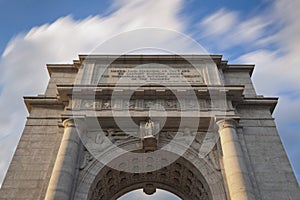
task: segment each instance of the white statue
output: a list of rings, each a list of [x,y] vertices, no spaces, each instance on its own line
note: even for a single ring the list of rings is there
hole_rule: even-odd
[[[153,120],[152,122],[150,118],[145,124],[145,137],[154,137],[153,134],[154,124]]]

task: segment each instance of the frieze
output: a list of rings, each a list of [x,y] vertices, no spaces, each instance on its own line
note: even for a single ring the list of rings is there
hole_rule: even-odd
[[[81,99],[74,99],[71,101],[72,105],[71,108],[74,110],[79,110],[81,107]]]
[[[111,109],[111,101],[106,99],[107,100],[102,100],[102,107],[101,105],[102,109]]]
[[[93,109],[93,108],[94,104],[93,106],[94,102],[93,100],[87,100],[85,99],[81,101],[81,108],[86,109]]]
[[[94,102],[94,106],[95,110],[101,110],[102,106],[102,100],[100,99],[96,99]]]
[[[82,110],[123,110],[163,110],[161,109],[169,110],[180,110],[184,111],[193,110],[198,110],[198,109],[202,110],[223,109],[233,109],[230,101],[226,103],[219,101],[212,101],[208,99],[200,99],[196,100],[186,99],[182,99],[179,101],[172,99],[130,99],[132,100],[116,99],[111,101],[110,99],[97,99],[93,100],[89,99],[74,99],[73,102],[72,109],[77,110],[81,109]]]

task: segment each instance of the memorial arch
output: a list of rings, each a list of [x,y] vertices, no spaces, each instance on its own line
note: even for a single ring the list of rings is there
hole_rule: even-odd
[[[185,200],[206,199],[210,200],[295,199],[300,196],[298,185],[278,135],[272,114],[278,99],[256,95],[251,79],[254,65],[229,64],[218,55],[81,55],[71,64],[47,64],[50,77],[48,86],[44,94],[32,97],[25,97],[26,106],[30,114],[15,154],[0,192],[0,199],[48,199],[105,200],[116,199],[128,192],[141,188],[148,195],[155,193],[156,189],[162,189],[170,192]]]
[[[78,184],[75,196],[86,197],[87,195],[87,199],[116,199],[128,192],[133,190],[142,188],[145,193],[149,195],[155,193],[156,189],[163,189],[175,194],[183,199],[226,199],[226,195],[220,174],[211,164],[199,159],[197,154],[193,152],[189,152],[189,161],[182,157],[178,158],[175,162],[160,169],[143,173],[133,173],[121,171],[105,166],[96,160],[92,161],[84,173]],[[147,160],[149,165],[155,158],[149,156]],[[129,167],[134,167],[136,157],[128,161],[134,163]],[[172,156],[172,153],[166,153],[165,155]],[[120,163],[124,163],[124,159],[122,157]]]
[[[145,193],[150,195],[156,192],[156,188],[163,189],[175,194],[183,199],[212,199],[212,194],[209,187],[204,178],[194,166],[184,160],[179,159],[166,167],[155,171],[144,173],[131,173],[120,171],[107,167],[101,170],[95,178],[90,187],[88,199],[116,199],[128,192],[133,190],[142,188]],[[218,180],[220,188],[213,188],[214,190],[221,189],[218,193],[220,197],[223,193],[223,198],[225,197],[225,193],[219,177],[216,174],[213,180]]]

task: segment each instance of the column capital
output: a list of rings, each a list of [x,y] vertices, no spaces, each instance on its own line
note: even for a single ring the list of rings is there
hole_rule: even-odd
[[[82,127],[80,128],[85,127],[85,118],[80,116],[81,117],[75,116],[67,116],[69,117],[63,116],[62,119],[62,124],[64,128],[73,127],[78,127],[76,128]]]
[[[235,119],[229,118],[225,119],[220,119],[216,120],[216,124],[218,125],[219,129],[220,130],[226,128],[232,128],[236,129],[236,128],[238,124],[238,123]]]
[[[62,123],[65,128],[70,127],[75,127],[75,123],[73,118],[68,118],[70,119],[65,119]]]

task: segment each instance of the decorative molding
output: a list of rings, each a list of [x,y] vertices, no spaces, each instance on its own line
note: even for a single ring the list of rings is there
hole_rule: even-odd
[[[93,157],[87,149],[86,148],[83,152],[83,155],[81,159],[79,169],[82,170],[86,168],[91,162],[92,164],[93,159],[94,161],[94,155]]]
[[[71,127],[75,127],[75,124],[74,119],[70,118],[71,119],[67,119],[62,122],[63,126],[66,128]]]
[[[188,167],[183,163],[177,161],[156,171],[144,173],[129,173],[122,171],[117,171],[113,169],[108,168],[102,171],[101,179],[96,181],[94,187],[90,191],[90,199],[95,200],[102,200],[118,198],[122,193],[126,192],[127,187],[129,189],[135,184],[136,184],[137,179],[139,184],[138,187],[142,187],[146,193],[152,194],[156,190],[154,189],[158,187],[165,184],[170,186],[175,187],[174,193],[182,197],[191,199],[192,200],[206,199],[210,199],[208,192],[205,188],[199,175],[193,169]],[[140,161],[133,158],[132,160],[128,160],[121,165],[127,166]],[[151,162],[150,158],[149,160],[145,162]]]
[[[208,153],[206,158],[211,164],[214,168],[215,169],[219,171],[221,170],[220,162],[219,157],[219,153],[217,147],[217,145],[215,145],[212,150],[213,151],[211,151]]]
[[[216,124],[218,125],[219,129],[219,131],[225,128],[232,128],[236,129],[236,128],[238,124],[236,120],[229,118],[227,119],[225,119],[217,120]]]
[[[157,100],[149,99],[136,99],[126,100],[121,98],[117,99],[111,101],[110,99],[77,99],[73,100],[72,109],[77,110],[81,109],[82,110],[130,110],[163,110],[161,109],[170,110],[179,110],[186,111],[198,109],[203,110],[213,110],[217,109],[226,110],[232,110],[233,108],[230,102],[222,102],[216,101],[212,102],[212,100],[206,99],[190,100],[192,99],[183,99],[179,101],[174,99],[155,99]]]

